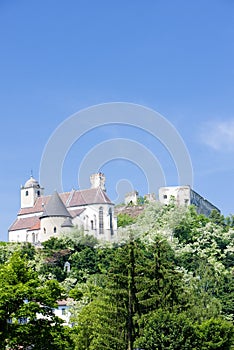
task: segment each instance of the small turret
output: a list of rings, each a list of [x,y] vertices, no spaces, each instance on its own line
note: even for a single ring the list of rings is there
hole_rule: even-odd
[[[105,175],[103,173],[99,172],[100,173],[92,174],[90,177],[91,188],[96,188],[100,187],[103,191],[106,191],[105,186]]]

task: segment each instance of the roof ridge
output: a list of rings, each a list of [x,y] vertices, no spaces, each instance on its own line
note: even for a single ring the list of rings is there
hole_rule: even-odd
[[[106,199],[103,195],[103,191],[99,185],[98,190],[98,192],[101,193],[102,199],[103,197],[104,202],[106,202]]]
[[[75,189],[72,189],[69,193],[69,195],[66,201],[65,206],[68,207],[69,207],[69,204],[75,192]]]
[[[94,190],[97,188],[89,188],[85,189],[78,189],[74,191],[79,192],[86,191]]]
[[[101,193],[101,195],[105,203],[109,203],[107,202],[109,201],[113,204],[109,197],[107,195],[105,191],[99,186],[99,190]]]

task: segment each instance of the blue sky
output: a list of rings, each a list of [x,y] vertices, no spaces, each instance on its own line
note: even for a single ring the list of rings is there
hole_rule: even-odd
[[[40,161],[45,145],[56,128],[67,118],[81,109],[97,104],[115,101],[140,104],[157,111],[173,124],[185,142],[191,157],[194,171],[194,189],[219,207],[225,215],[233,213],[234,141],[234,3],[230,0],[194,0],[102,1],[52,0],[30,1],[0,0],[0,102],[1,144],[0,159],[1,163],[0,180],[0,239],[5,240],[9,226],[15,218],[20,202],[20,187],[29,177],[32,168],[34,177],[39,178]],[[65,159],[63,171],[63,185],[65,191],[77,186],[77,172],[83,156],[98,143],[118,137],[136,140],[150,149],[159,159],[166,176],[168,185],[177,185],[176,170],[166,150],[148,135],[133,128],[110,126],[96,129],[74,144]],[[143,195],[147,189],[144,175],[133,163],[116,159],[102,167],[107,179],[107,191],[113,200],[116,196],[116,183],[124,178]]]

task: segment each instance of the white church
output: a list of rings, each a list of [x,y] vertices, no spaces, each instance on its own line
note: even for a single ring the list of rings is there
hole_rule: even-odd
[[[59,193],[55,191],[52,195],[44,196],[44,187],[41,187],[37,180],[32,177],[21,187],[21,206],[16,219],[10,227],[8,231],[8,238],[9,242],[29,242],[35,244],[39,244],[53,237],[65,234],[73,228],[82,229],[84,233],[92,235],[98,239],[110,241],[115,238],[117,231],[117,219],[114,214],[114,205],[108,197],[105,188],[105,176],[101,173],[90,175],[91,188],[83,190],[73,190],[69,192]]]

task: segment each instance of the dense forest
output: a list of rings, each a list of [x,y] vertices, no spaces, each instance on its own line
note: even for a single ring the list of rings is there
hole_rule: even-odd
[[[76,230],[65,236],[51,239],[38,248],[26,243],[0,243],[0,349],[69,350],[154,350],[158,349],[185,350],[234,349],[234,325],[234,216],[224,217],[217,212],[212,212],[210,218],[197,214],[194,207],[176,207],[173,202],[166,207],[156,203],[147,205],[143,213],[134,220],[127,215],[121,214],[119,218],[118,241],[111,243],[100,242],[94,238]],[[64,326],[63,321],[56,316],[53,311],[57,306],[57,300],[68,299],[70,307],[70,326]],[[66,261],[70,263],[70,270],[65,268]]]

